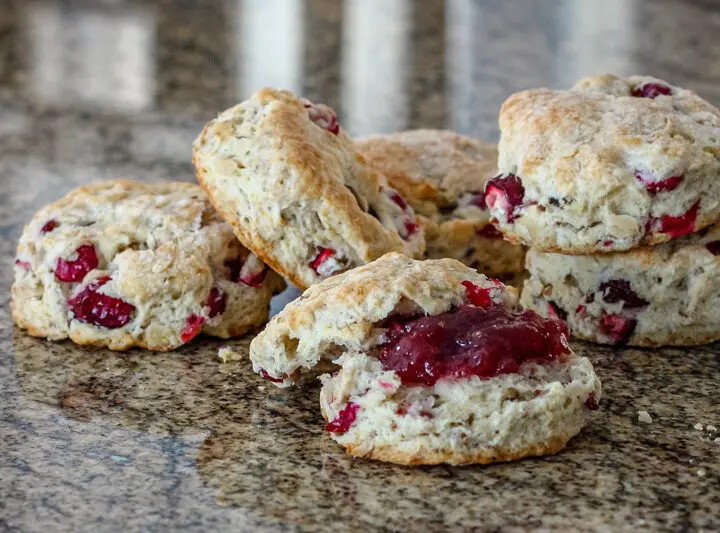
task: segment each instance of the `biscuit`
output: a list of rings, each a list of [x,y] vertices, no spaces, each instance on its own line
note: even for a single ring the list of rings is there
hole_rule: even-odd
[[[421,258],[425,248],[424,235],[412,209],[398,192],[388,186],[384,176],[369,168],[355,151],[353,142],[339,125],[333,109],[296,98],[291,92],[265,88],[257,92],[248,100],[222,113],[207,125],[194,143],[193,157],[198,179],[223,217],[231,224],[238,238],[267,264],[303,289],[331,275],[369,262],[392,250]]]
[[[626,78],[605,75],[581,80],[570,90],[535,89],[514,94],[504,103],[500,112],[499,176],[487,183],[485,200],[507,239],[544,251],[571,254],[587,254],[629,250],[640,245],[656,245],[702,229],[720,219],[720,138],[720,111],[692,92],[652,77],[633,76]]]
[[[372,263],[328,279],[306,290],[302,297],[284,308],[251,343],[250,355],[254,370],[280,387],[287,387],[331,363],[340,367],[334,375],[322,375],[321,409],[332,437],[354,455],[405,464],[486,463],[558,452],[584,425],[591,409],[596,409],[602,390],[589,361],[573,354],[567,342],[567,328],[561,321],[544,319],[518,306],[515,290],[490,279],[452,259],[416,261],[393,252]],[[221,354],[225,359],[234,355],[228,348]]]
[[[641,346],[694,345],[709,343],[720,339],[720,225],[717,224],[701,232],[655,247],[642,247],[623,253],[580,256],[568,256],[531,250],[527,256],[529,278],[525,283],[522,295],[522,303],[543,315],[566,319],[572,334],[579,338],[605,344]]]
[[[446,130],[413,130],[391,134],[370,136],[356,141],[356,147],[370,165],[386,176],[390,185],[399,192],[423,219],[427,244],[426,258],[454,258],[486,275],[504,280],[512,279],[524,271],[524,248],[504,241],[502,235],[491,222],[483,194],[486,182],[496,175],[497,149],[493,146]]]
[[[152,350],[171,350],[188,342],[199,333],[225,338],[237,336],[267,321],[270,298],[284,286],[283,280],[243,247],[197,185],[182,183],[145,184],[128,180],[118,180],[99,183],[79,188],[60,200],[41,209],[25,228],[18,245],[11,305],[14,322],[32,335],[54,340],[69,339],[78,344],[89,344],[121,350],[136,346]]]

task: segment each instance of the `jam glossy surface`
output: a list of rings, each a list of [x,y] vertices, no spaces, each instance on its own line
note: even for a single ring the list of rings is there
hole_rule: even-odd
[[[451,311],[435,316],[405,317],[394,317],[384,322],[383,327],[387,328],[384,341],[379,347],[379,356],[385,370],[394,370],[405,385],[433,385],[441,379],[460,379],[475,376],[489,378],[504,374],[517,372],[524,362],[550,362],[560,355],[569,353],[567,326],[562,321],[542,318],[531,310],[516,310],[497,305],[482,307],[464,305]]]

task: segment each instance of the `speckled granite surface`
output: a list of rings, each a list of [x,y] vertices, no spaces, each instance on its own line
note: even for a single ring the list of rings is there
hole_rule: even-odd
[[[215,357],[219,343],[203,339],[173,354],[113,353],[29,338],[12,327],[7,306],[15,241],[33,210],[82,183],[119,175],[144,179],[191,178],[189,143],[206,120],[262,83],[288,86],[339,108],[344,125],[355,134],[422,126],[445,126],[493,140],[497,108],[509,92],[535,85],[566,86],[579,76],[604,71],[649,73],[691,88],[720,104],[720,6],[708,0],[534,0],[518,1],[298,0],[112,1],[0,1],[0,411],[0,531],[451,531],[474,530],[675,531],[720,529],[720,434],[706,427],[719,426],[720,347],[712,346],[686,350],[612,350],[579,343],[578,350],[592,358],[605,385],[602,407],[586,430],[559,456],[481,468],[403,468],[348,458],[323,434],[316,389],[279,391],[249,372],[249,365],[222,366]],[[653,423],[639,422],[638,411],[648,411]]]

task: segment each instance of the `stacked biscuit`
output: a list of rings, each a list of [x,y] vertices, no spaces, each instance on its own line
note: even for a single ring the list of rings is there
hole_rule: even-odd
[[[284,286],[281,275],[307,291],[278,314],[250,344],[254,371],[283,388],[333,367],[336,373],[322,375],[321,410],[331,436],[352,454],[405,464],[486,463],[558,452],[585,424],[601,398],[600,382],[588,360],[571,352],[565,323],[521,307],[516,290],[477,271],[516,282],[523,269],[524,247],[504,241],[491,219],[489,207],[501,208],[496,170],[496,148],[450,132],[422,130],[354,141],[341,129],[333,109],[298,98],[289,92],[265,88],[208,123],[194,144],[193,158],[200,186],[178,183],[150,184],[115,180],[81,188],[38,212],[23,233],[18,247],[12,305],[14,321],[34,335],[120,349],[138,346],[153,350],[173,350],[203,333],[229,339],[267,322],[270,297]],[[246,355],[227,347],[220,352],[224,360]]]
[[[692,92],[651,77],[620,78],[608,75],[580,80],[570,91],[530,90],[510,96],[500,111],[499,177],[487,184],[485,200],[507,239],[530,246],[526,261],[529,277],[523,288],[522,301],[544,315],[565,319],[575,336],[602,343],[640,346],[701,344],[720,339],[717,308],[720,301],[720,226],[720,111]]]

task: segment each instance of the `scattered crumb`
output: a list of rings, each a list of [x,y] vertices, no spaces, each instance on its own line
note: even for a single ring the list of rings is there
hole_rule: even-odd
[[[652,418],[648,412],[646,411],[639,411],[638,414],[638,419],[640,422],[649,424],[652,423]]]
[[[707,425],[706,428],[707,431],[712,432],[716,432],[717,430],[717,428],[715,426],[711,425]]]
[[[716,437],[714,440],[714,443],[719,444],[720,444],[720,437]]]
[[[703,425],[700,423],[698,423],[693,426],[695,430],[703,431]]]
[[[700,478],[701,477],[705,476],[705,472],[706,473],[704,469],[699,469],[698,471],[697,469],[697,474]]]
[[[257,387],[259,391],[264,391],[266,390],[266,386],[262,385],[261,385]]]

